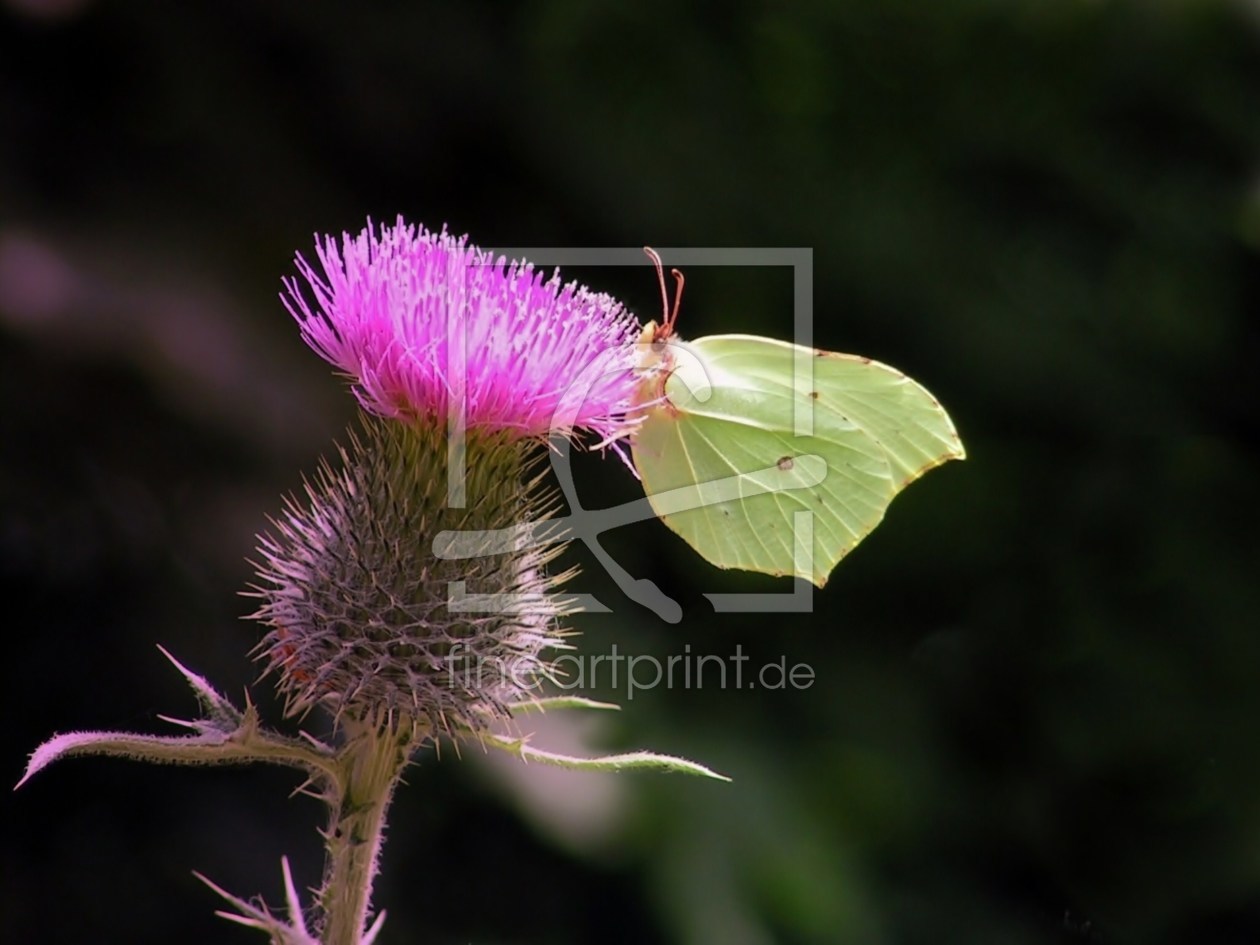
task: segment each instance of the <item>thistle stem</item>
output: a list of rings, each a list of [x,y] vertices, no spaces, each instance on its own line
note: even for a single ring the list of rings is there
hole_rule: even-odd
[[[324,919],[321,937],[322,945],[360,945],[367,927],[372,887],[378,868],[388,808],[416,741],[411,731],[402,732],[390,725],[348,721],[346,728],[350,735],[340,755],[342,775],[330,799],[330,821],[325,835],[326,869],[319,900]]]

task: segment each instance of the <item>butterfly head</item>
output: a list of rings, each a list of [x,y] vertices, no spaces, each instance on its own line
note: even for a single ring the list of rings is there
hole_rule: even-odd
[[[642,375],[659,373],[663,367],[667,370],[673,356],[669,350],[671,340],[676,340],[668,329],[654,320],[647,323],[639,337],[637,345],[638,352],[636,368]]]
[[[639,397],[641,403],[657,404],[664,400],[664,385],[675,365],[675,355],[670,347],[679,341],[674,329],[678,314],[684,282],[683,274],[677,269],[670,270],[676,281],[676,290],[672,311],[669,304],[662,263],[658,254],[648,246],[643,249],[655,265],[661,290],[662,306],[662,322],[649,321],[638,339],[639,350],[637,370],[641,379]]]

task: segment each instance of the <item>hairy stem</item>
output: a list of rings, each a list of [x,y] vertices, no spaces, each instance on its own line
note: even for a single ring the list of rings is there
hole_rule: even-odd
[[[330,797],[330,822],[325,834],[326,870],[319,901],[323,915],[322,945],[360,945],[367,928],[372,887],[377,871],[388,809],[394,790],[416,744],[415,733],[372,722],[346,722],[350,737],[339,756],[343,766],[334,797]]]

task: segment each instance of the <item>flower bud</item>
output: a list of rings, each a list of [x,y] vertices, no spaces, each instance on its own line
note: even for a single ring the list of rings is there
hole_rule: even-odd
[[[567,576],[548,577],[545,566],[559,548],[495,544],[488,535],[485,554],[452,561],[434,554],[434,538],[443,531],[490,531],[546,519],[555,504],[550,493],[542,491],[530,469],[544,453],[537,442],[499,434],[469,432],[462,464],[452,468],[445,429],[365,416],[362,435],[352,432],[336,463],[324,462],[306,486],[304,500],[290,499],[271,532],[260,537],[258,580],[251,593],[264,601],[253,616],[270,628],[258,648],[292,715],[319,705],[360,719],[387,714],[428,731],[480,731],[551,676],[548,652],[562,645],[564,600],[550,591]],[[451,475],[462,476],[462,504],[452,505],[448,492]]]

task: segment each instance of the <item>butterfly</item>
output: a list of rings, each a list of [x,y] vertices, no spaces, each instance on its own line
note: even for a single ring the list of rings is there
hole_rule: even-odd
[[[866,357],[823,351],[765,337],[742,334],[712,335],[685,343],[674,332],[685,279],[675,268],[675,302],[670,310],[661,260],[653,250],[645,248],[656,267],[662,295],[662,323],[649,322],[639,337],[635,410],[641,421],[631,440],[631,455],[654,513],[703,557],[719,567],[807,578],[821,588],[838,562],[877,526],[895,495],[920,476],[948,460],[966,458],[954,423],[936,399],[921,385],[895,369]]]

